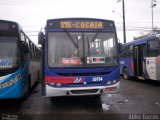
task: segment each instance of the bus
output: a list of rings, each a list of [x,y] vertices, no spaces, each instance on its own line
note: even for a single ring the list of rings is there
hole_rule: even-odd
[[[39,79],[40,71],[41,50],[35,45],[23,31],[21,26],[17,23],[12,21],[2,20],[0,20],[0,99],[22,98],[29,95],[31,88],[36,82]]]
[[[59,96],[91,96],[89,95],[95,96],[99,96],[104,93],[116,93],[119,88],[119,77],[120,75],[118,51],[118,43],[116,30],[114,22],[109,20],[88,18],[62,18],[58,19],[51,19],[47,20],[45,29],[45,33],[41,31],[39,33],[39,42],[42,46],[42,55],[43,59],[42,61],[43,65],[42,70],[43,77],[42,84],[42,95],[47,97],[54,98],[59,98]]]
[[[129,77],[136,77],[143,80],[148,79],[152,80],[156,80],[160,81],[160,43],[160,34],[154,34],[147,37],[140,39],[124,44],[123,43],[120,61],[120,73],[123,75],[124,79],[129,79]]]

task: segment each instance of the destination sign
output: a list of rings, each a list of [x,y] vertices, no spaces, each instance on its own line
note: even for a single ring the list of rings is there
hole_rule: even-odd
[[[0,23],[0,30],[9,30],[9,24],[5,23]]]
[[[12,30],[12,31],[16,30],[16,25],[13,23],[8,23],[0,22],[0,29],[1,31]]]
[[[60,21],[60,28],[67,28],[65,29],[73,28],[88,29],[103,29],[104,27],[103,26],[103,22],[99,21],[80,21],[72,20],[69,20],[65,21]]]
[[[107,29],[115,29],[114,23],[113,21],[105,20],[88,19],[87,19],[58,19],[54,20],[48,20],[47,23],[47,29],[91,29],[89,30],[96,29],[102,30]]]

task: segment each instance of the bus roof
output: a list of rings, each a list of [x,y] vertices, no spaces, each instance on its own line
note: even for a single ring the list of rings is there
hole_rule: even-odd
[[[57,18],[55,19],[49,19],[46,21],[57,20],[91,20],[104,21],[108,21],[113,22],[113,20],[100,19],[96,18]]]
[[[133,44],[137,45],[140,44],[146,43],[146,42],[157,38],[160,37],[160,34],[153,34],[147,37],[135,40],[127,43],[123,44],[125,46]]]

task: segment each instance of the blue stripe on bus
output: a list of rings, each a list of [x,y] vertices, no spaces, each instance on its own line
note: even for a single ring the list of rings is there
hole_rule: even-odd
[[[19,74],[21,75],[21,78],[17,80],[17,82],[12,85],[5,88],[0,88],[0,99],[15,98],[19,98],[23,96],[25,94],[27,85],[28,77],[29,69],[29,65],[25,64],[27,65],[23,65],[23,67],[18,69],[18,70],[13,73],[2,82],[1,84],[4,83],[11,81],[13,78]]]

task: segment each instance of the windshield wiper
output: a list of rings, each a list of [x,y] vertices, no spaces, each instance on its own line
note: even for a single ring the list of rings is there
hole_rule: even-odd
[[[73,43],[76,48],[78,48],[78,46],[72,37],[69,33],[70,32],[66,31],[65,32],[72,43]]]
[[[99,31],[97,31],[95,35],[94,35],[92,40],[91,41],[92,44],[93,40],[94,42],[97,37],[99,33]]]

